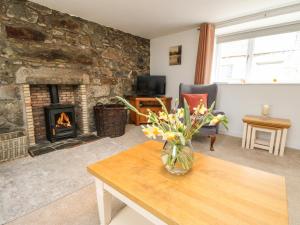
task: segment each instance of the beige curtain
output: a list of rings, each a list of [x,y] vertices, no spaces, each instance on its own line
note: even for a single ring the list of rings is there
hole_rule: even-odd
[[[208,84],[210,81],[212,64],[213,54],[214,43],[215,31],[215,26],[212,24],[206,23],[204,23],[200,25],[200,29],[199,40],[197,57],[195,74],[195,78],[194,83],[197,84]]]

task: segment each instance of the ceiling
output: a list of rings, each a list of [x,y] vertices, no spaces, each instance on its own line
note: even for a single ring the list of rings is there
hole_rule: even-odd
[[[262,11],[292,4],[299,3],[299,1],[291,0],[83,0],[32,0],[32,1],[56,10],[80,17],[100,24],[114,28],[149,39],[193,28],[203,22],[210,22],[214,23]]]

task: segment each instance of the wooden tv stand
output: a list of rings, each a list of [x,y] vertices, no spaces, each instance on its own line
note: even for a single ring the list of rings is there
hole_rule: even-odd
[[[133,106],[137,108],[137,110],[145,114],[148,114],[148,109],[149,109],[153,112],[158,113],[163,110],[162,109],[162,108],[158,101],[157,101],[155,97],[130,97],[130,102]],[[138,125],[143,124],[147,124],[148,122],[146,117],[142,116],[139,115],[132,111],[130,111],[130,118],[133,123],[138,126]],[[160,98],[165,105],[168,111],[170,111],[171,107],[171,103],[172,99],[171,97],[160,97]]]

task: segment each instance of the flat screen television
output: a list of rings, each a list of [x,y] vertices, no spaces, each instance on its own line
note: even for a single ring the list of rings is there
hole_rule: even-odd
[[[136,95],[141,96],[146,96],[150,97],[161,96],[165,95],[166,83],[166,78],[165,76],[139,75],[141,76],[137,76],[136,89]]]

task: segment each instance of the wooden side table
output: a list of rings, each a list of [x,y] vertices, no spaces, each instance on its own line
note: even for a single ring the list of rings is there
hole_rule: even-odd
[[[273,118],[269,117],[257,116],[246,115],[243,119],[244,126],[242,143],[242,147],[248,149],[253,149],[254,147],[261,148],[267,150],[272,154],[274,150],[274,155],[278,155],[283,156],[286,142],[287,131],[291,124],[290,120],[288,119]],[[256,132],[258,131],[267,132],[271,134],[270,142],[269,143],[256,139]]]
[[[160,104],[155,97],[130,97],[130,102],[136,109],[142,113],[147,114],[149,109],[153,112],[158,113],[163,110]],[[130,118],[133,123],[138,126],[141,124],[147,124],[149,119],[145,118],[147,117],[141,116],[132,111],[130,111]],[[165,105],[168,111],[172,110],[171,109],[171,104],[172,98],[170,97],[160,97],[161,100]]]

